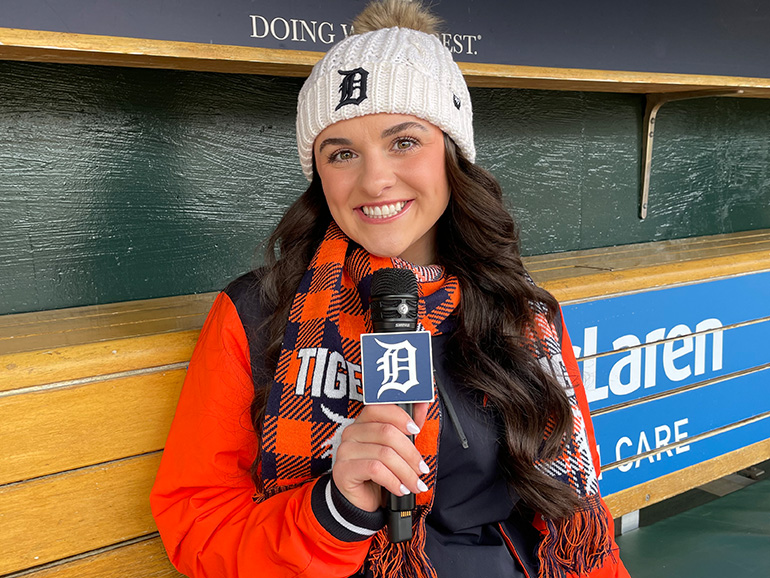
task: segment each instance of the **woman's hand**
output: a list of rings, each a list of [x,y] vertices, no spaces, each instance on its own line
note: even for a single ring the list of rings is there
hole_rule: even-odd
[[[344,429],[332,471],[332,475],[335,485],[352,504],[365,511],[376,511],[382,504],[382,488],[396,495],[403,495],[409,492],[415,493],[428,490],[419,477],[429,471],[420,454],[407,435],[418,433],[426,418],[428,403],[420,403],[413,406],[414,422],[404,410],[393,404],[367,405],[354,422]]]

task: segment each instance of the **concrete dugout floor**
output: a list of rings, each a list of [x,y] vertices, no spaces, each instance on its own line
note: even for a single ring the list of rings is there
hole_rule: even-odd
[[[617,538],[623,560],[633,578],[770,578],[770,478],[767,471],[759,481],[718,498],[629,532]]]

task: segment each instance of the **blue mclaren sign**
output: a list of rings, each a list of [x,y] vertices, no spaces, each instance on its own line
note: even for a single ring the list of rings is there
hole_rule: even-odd
[[[608,495],[770,437],[770,271],[706,282],[565,305],[563,314],[580,364],[595,428],[602,464],[605,469],[600,479],[603,493]]]

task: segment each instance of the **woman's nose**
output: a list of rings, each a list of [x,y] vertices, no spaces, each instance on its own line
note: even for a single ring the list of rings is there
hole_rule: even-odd
[[[384,191],[395,183],[396,179],[395,173],[390,161],[386,157],[375,155],[365,158],[363,165],[363,169],[360,178],[360,185],[363,192],[368,195],[374,197],[380,196]]]

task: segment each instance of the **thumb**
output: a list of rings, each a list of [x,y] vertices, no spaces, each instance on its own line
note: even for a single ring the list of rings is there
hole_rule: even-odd
[[[415,403],[412,408],[413,412],[413,419],[417,426],[422,429],[423,426],[426,420],[428,409],[430,404],[426,403]]]

